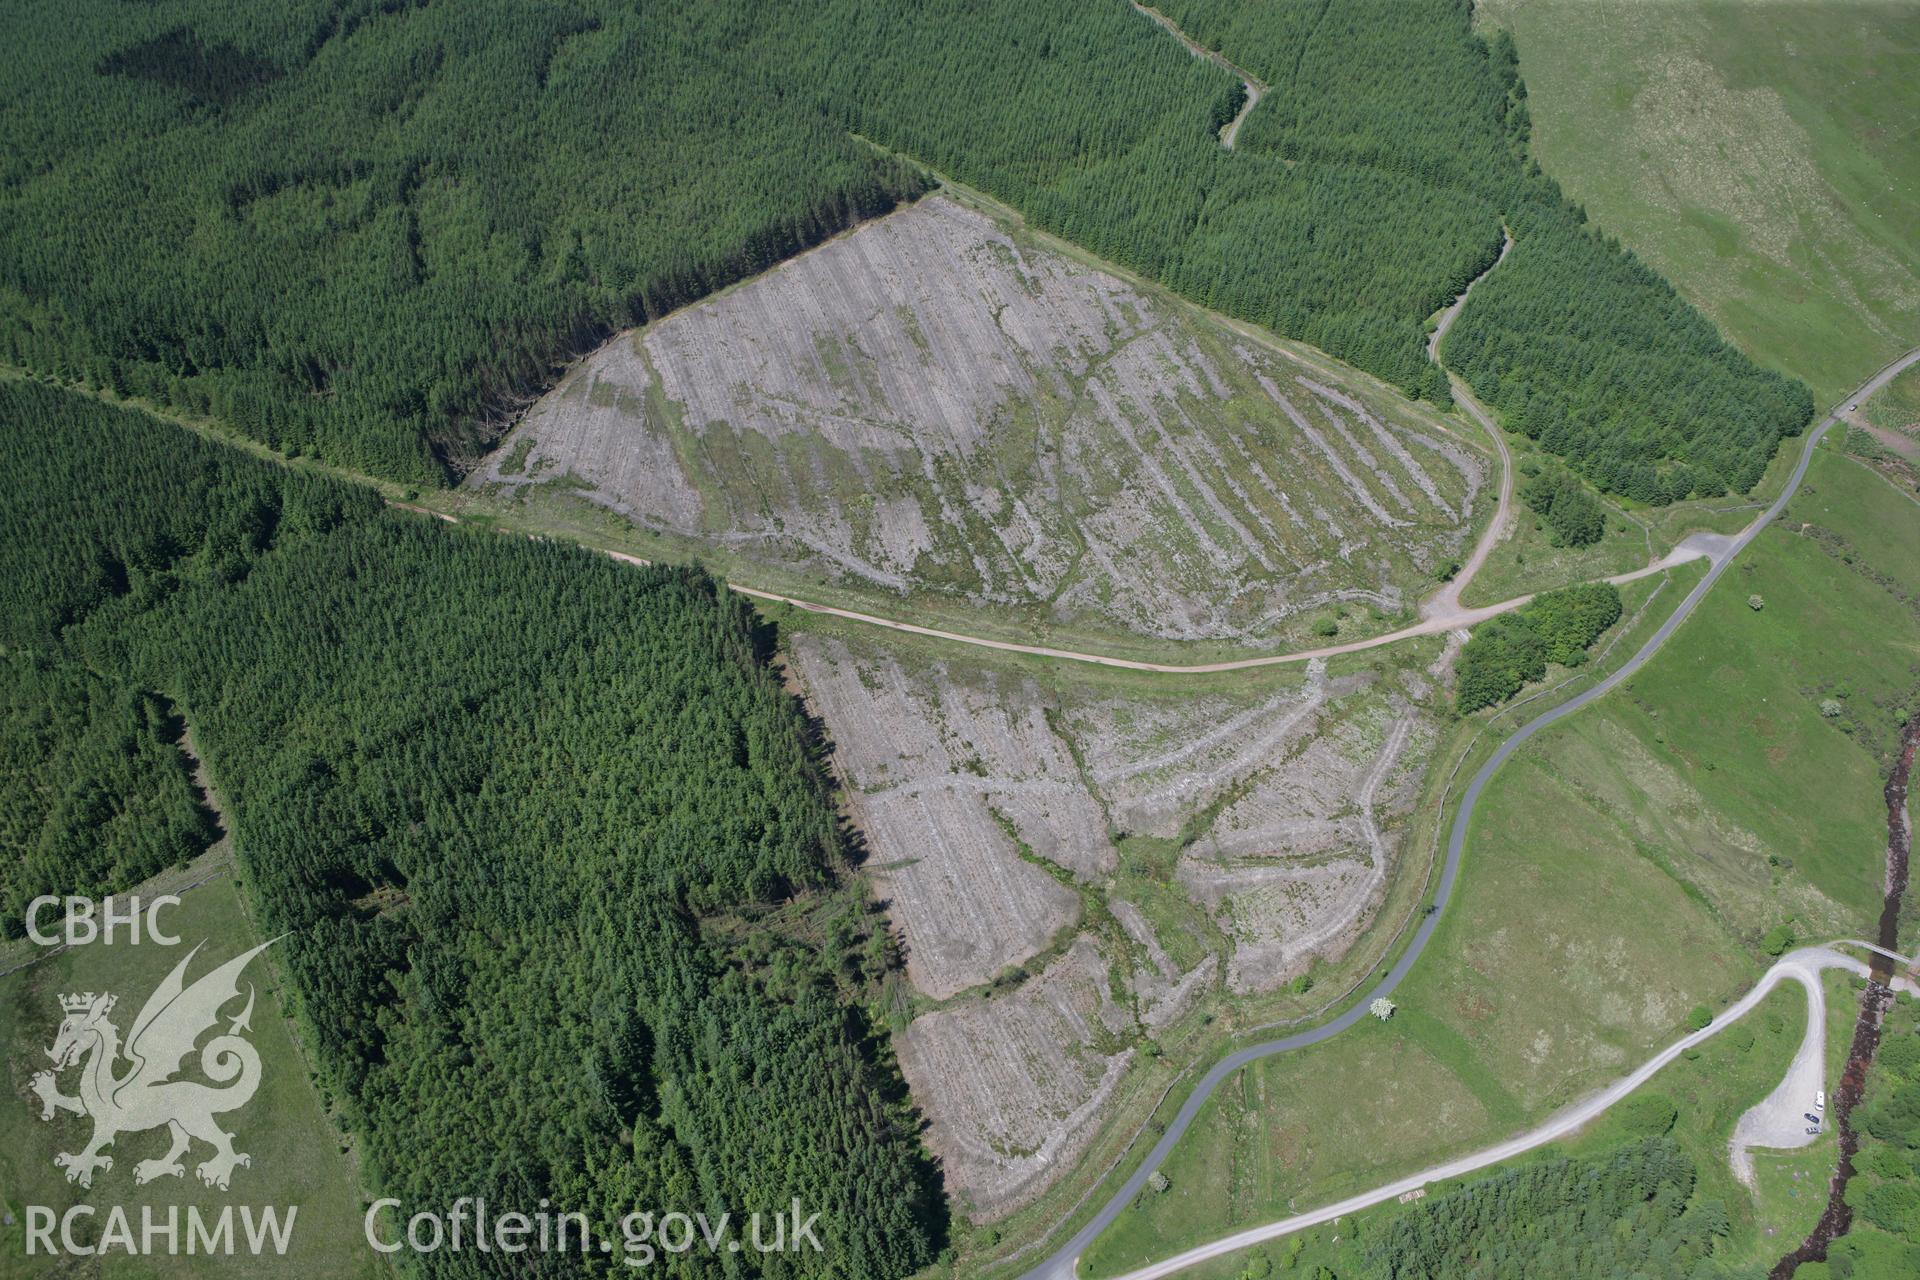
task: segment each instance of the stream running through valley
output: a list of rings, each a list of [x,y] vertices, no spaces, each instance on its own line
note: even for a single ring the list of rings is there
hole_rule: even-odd
[[[1839,1138],[1839,1158],[1830,1186],[1829,1200],[1811,1235],[1773,1267],[1768,1280],[1789,1280],[1800,1263],[1826,1260],[1831,1243],[1851,1230],[1853,1211],[1843,1198],[1854,1172],[1853,1159],[1858,1149],[1858,1135],[1851,1123],[1851,1112],[1864,1095],[1867,1077],[1880,1040],[1883,1017],[1892,1000],[1893,960],[1876,952],[1870,955],[1870,978],[1863,994],[1844,1072],[1831,1100]],[[1906,723],[1885,790],[1888,836],[1883,903],[1875,942],[1888,951],[1899,952],[1899,915],[1907,885],[1912,832],[1907,813],[1908,786],[1920,736],[1920,714]]]

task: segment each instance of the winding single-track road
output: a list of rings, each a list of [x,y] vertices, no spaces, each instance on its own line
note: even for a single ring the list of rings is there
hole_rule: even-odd
[[[1869,972],[1867,963],[1825,947],[1809,947],[1788,953],[1766,972],[1754,987],[1710,1024],[1670,1045],[1629,1075],[1560,1112],[1536,1128],[1505,1141],[1316,1210],[1259,1226],[1209,1243],[1124,1275],[1118,1280],[1159,1280],[1202,1262],[1330,1221],[1419,1189],[1431,1183],[1455,1178],[1515,1157],[1576,1132],[1653,1078],[1663,1067],[1739,1020],[1784,981],[1798,981],[1807,992],[1809,1015],[1808,1040],[1823,1044],[1825,1007],[1820,975],[1833,968],[1864,976]],[[1809,1107],[1823,1077],[1824,1063],[1815,1054],[1808,1074],[1796,1078],[1792,1067],[1783,1086],[1803,1090],[1785,1098],[1798,1111]]]
[[[1324,1023],[1287,1036],[1246,1047],[1220,1060],[1203,1076],[1145,1158],[1093,1216],[1045,1261],[1025,1273],[1021,1280],[1072,1280],[1079,1254],[1124,1211],[1187,1130],[1203,1104],[1224,1079],[1254,1061],[1324,1042],[1362,1021],[1373,999],[1391,996],[1426,949],[1441,920],[1457,879],[1475,806],[1497,770],[1536,734],[1613,690],[1636,673],[1690,615],[1730,564],[1788,504],[1803,480],[1816,447],[1847,405],[1867,398],[1920,359],[1918,347],[1883,368],[1810,430],[1782,493],[1744,530],[1727,541],[1704,578],[1692,589],[1657,630],[1624,664],[1592,687],[1531,719],[1503,741],[1474,775],[1455,814],[1432,901],[1435,908],[1421,919],[1408,945],[1382,980],[1341,1014]],[[1134,1274],[1128,1280],[1164,1275],[1220,1253],[1310,1225],[1296,1218],[1260,1227]],[[1344,1211],[1335,1206],[1324,1212],[1334,1216]]]

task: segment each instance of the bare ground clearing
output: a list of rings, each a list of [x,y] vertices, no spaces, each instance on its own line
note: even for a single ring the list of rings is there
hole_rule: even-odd
[[[1103,1100],[1115,1089],[1135,1050],[1118,1043],[1131,1018],[1114,1002],[1108,965],[1092,942],[1081,937],[1041,975],[1007,997],[927,1014],[916,1020],[899,1042],[900,1063],[922,1108],[934,1118],[928,1142],[942,1163],[949,1191],[976,1219],[991,1220],[1015,1209],[1070,1167],[1095,1129]]]
[[[1065,624],[1090,624],[1159,639],[1269,642],[1303,626],[1306,615],[1343,601],[1401,611],[1464,549],[1488,471],[1483,459],[1427,431],[1384,396],[1311,378],[1229,329],[1001,227],[986,215],[936,195],[792,260],[757,280],[605,345],[545,396],[469,483],[501,492],[549,484],[615,511],[641,527],[700,541],[789,574],[892,593],[925,593]]]
[[[1341,956],[1378,906],[1438,733],[1430,705],[1443,695],[1422,670],[1384,666],[1335,677],[1321,664],[1220,693],[1048,682],[994,665],[932,660],[862,639],[800,632],[789,636],[789,668],[833,741],[835,767],[868,844],[868,871],[904,942],[910,980],[920,994],[901,1058],[955,1196],[977,1219],[999,1218],[1033,1199],[1072,1165],[1061,1153],[1091,1138],[1132,1055],[1223,995],[1271,992],[1319,960]],[[1069,1032],[1059,1000],[1096,965],[1104,1003]]]

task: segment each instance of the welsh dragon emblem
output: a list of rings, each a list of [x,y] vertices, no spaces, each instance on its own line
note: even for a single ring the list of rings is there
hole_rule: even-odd
[[[220,1009],[239,996],[239,974],[271,941],[247,951],[186,986],[184,973],[201,947],[197,944],[148,997],[132,1024],[123,1049],[118,1029],[108,1018],[116,1003],[115,995],[87,993],[61,996],[64,1018],[53,1046],[46,1051],[55,1066],[34,1076],[30,1086],[42,1101],[41,1119],[50,1121],[58,1110],[91,1117],[95,1126],[91,1139],[79,1153],[60,1153],[54,1159],[69,1181],[90,1188],[95,1171],[112,1169],[112,1158],[101,1153],[120,1135],[167,1126],[172,1143],[165,1155],[136,1163],[135,1183],[185,1174],[181,1160],[195,1139],[213,1147],[213,1155],[195,1168],[203,1184],[225,1190],[235,1166],[250,1165],[250,1156],[237,1151],[214,1117],[245,1105],[258,1089],[261,1067],[258,1051],[240,1033],[249,1030],[255,995],[249,984],[245,1007],[199,1050],[199,1071],[215,1085],[174,1078],[202,1035],[220,1021]],[[58,1074],[79,1067],[77,1097],[59,1092]]]

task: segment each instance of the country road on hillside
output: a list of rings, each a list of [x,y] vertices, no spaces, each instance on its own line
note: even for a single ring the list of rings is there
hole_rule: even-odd
[[[1817,445],[1849,404],[1864,400],[1920,359],[1918,347],[1888,365],[1849,396],[1810,431],[1782,492],[1748,527],[1728,542],[1703,579],[1691,590],[1657,631],[1619,668],[1587,690],[1529,720],[1503,741],[1470,780],[1450,828],[1444,860],[1432,899],[1435,909],[1422,918],[1406,949],[1378,984],[1331,1020],[1287,1036],[1246,1047],[1220,1060],[1202,1077],[1144,1159],[1087,1222],[1044,1262],[1026,1272],[1021,1280],[1072,1280],[1079,1254],[1123,1212],[1182,1137],[1209,1096],[1229,1076],[1251,1062],[1326,1041],[1362,1021],[1372,1000],[1391,996],[1422,955],[1440,923],[1456,883],[1474,810],[1496,771],[1538,732],[1610,692],[1637,672],[1688,617],[1738,555],[1786,507],[1801,485]],[[1181,1267],[1200,1260],[1198,1256],[1182,1255]],[[1129,1280],[1170,1272],[1150,1269]],[[1282,1223],[1262,1229],[1285,1235]]]
[[[1820,975],[1834,969],[1865,977],[1869,964],[1823,946],[1792,951],[1772,966],[1746,995],[1722,1012],[1708,1026],[1673,1043],[1629,1075],[1519,1136],[1315,1210],[1245,1230],[1126,1274],[1117,1280],[1159,1280],[1205,1261],[1340,1218],[1436,1182],[1448,1180],[1506,1161],[1578,1131],[1643,1085],[1674,1060],[1734,1024],[1783,982],[1799,982],[1807,994],[1809,1015],[1805,1044],[1824,1045],[1825,1004]],[[1815,1091],[1824,1086],[1824,1060],[1802,1051],[1783,1084],[1797,1091],[1780,1095],[1796,1113],[1812,1105]],[[1911,996],[1916,990],[1909,982],[1903,989]]]

